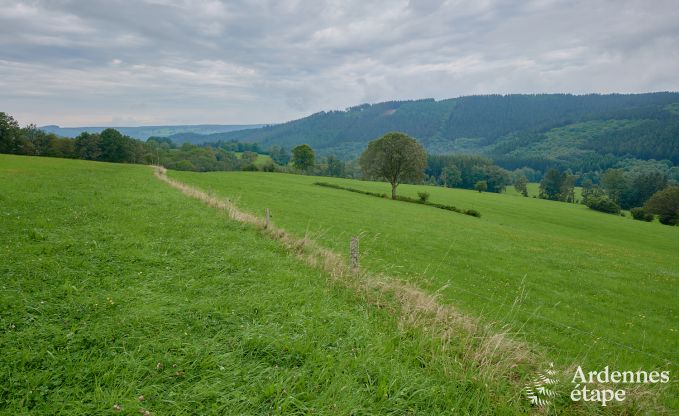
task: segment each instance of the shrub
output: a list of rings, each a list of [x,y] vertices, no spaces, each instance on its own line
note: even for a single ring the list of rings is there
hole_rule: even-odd
[[[418,199],[412,198],[410,197],[397,195],[395,199],[401,201],[415,203],[423,203]]]
[[[275,172],[275,166],[273,162],[271,161],[267,161],[261,166],[261,170],[265,172]]]
[[[464,214],[480,218],[481,217],[481,213],[478,211],[473,209],[469,209],[464,211]]]
[[[418,196],[421,202],[423,203],[427,203],[429,199],[430,195],[428,192],[418,192]]]
[[[446,210],[459,213],[464,213],[462,210],[454,206],[447,205],[435,203],[427,203],[426,205],[432,206],[437,208]]]
[[[662,224],[669,225],[676,225],[679,221],[679,186],[673,185],[666,188],[653,194],[649,200],[645,203],[644,208],[647,212],[654,214],[658,214],[659,219]]]
[[[645,211],[642,207],[636,207],[638,208],[633,208],[630,210],[631,216],[632,214],[633,219],[643,221],[649,222],[653,221],[654,215]]]
[[[587,202],[587,206],[591,209],[607,213],[619,214],[621,208],[612,200],[606,196],[602,196],[600,197],[596,197],[588,198]]]
[[[679,212],[673,215],[669,215],[663,214],[659,215],[659,220],[661,224],[667,225],[674,226],[678,224],[679,222]]]
[[[190,161],[188,160],[181,160],[170,167],[176,170],[189,171],[195,171],[196,169],[195,165]]]
[[[358,189],[348,187],[344,187],[340,185],[324,182],[315,182],[314,185],[336,189],[344,190],[357,193],[378,197],[382,198],[386,198],[389,196],[385,193],[379,193],[367,191],[363,191]]]
[[[325,182],[315,182],[314,185],[332,188],[339,189],[344,189],[342,186]]]

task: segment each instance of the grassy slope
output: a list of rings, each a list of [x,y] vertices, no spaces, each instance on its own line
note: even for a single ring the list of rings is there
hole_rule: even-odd
[[[415,330],[404,330],[387,310],[375,308],[328,282],[326,276],[305,266],[254,229],[239,225],[152,177],[149,167],[0,155],[0,324],[0,414],[113,414],[113,404],[121,403],[124,414],[136,414],[141,407],[157,414],[242,414],[287,412],[370,413],[516,414],[526,410],[524,400],[509,394],[505,384],[480,381],[471,370],[450,372],[450,366],[429,365],[435,341]],[[309,181],[302,177],[214,175],[204,179],[275,180]]]
[[[402,194],[416,197],[416,191],[427,189],[433,201],[479,210],[484,216],[480,219],[419,205],[381,199],[312,185],[317,178],[300,176],[258,173],[208,173],[171,172],[171,176],[234,199],[239,206],[259,214],[267,207],[271,208],[274,223],[301,235],[307,233],[327,246],[345,253],[350,235],[361,235],[362,264],[371,270],[401,277],[431,291],[438,290],[444,300],[490,320],[508,324],[544,349],[547,355],[563,365],[575,363],[601,368],[606,365],[625,368],[676,369],[676,363],[670,363],[679,349],[679,308],[676,299],[679,270],[679,231],[674,228],[591,211],[584,206],[499,194],[482,194],[472,191],[404,185],[399,188]],[[322,178],[329,181],[367,190],[388,192],[387,184]],[[512,307],[518,297],[519,307]]]
[[[268,162],[272,162],[273,164],[273,161],[269,155],[259,154],[258,154],[254,164],[257,166],[261,167],[262,166]],[[236,154],[237,158],[241,159],[242,157],[242,153],[244,152],[233,152]]]
[[[539,197],[539,183],[527,183],[528,197]],[[513,186],[508,186],[505,191],[506,195],[519,196],[523,196],[517,192]],[[576,200],[581,200],[582,196],[582,187],[575,187],[574,192]]]

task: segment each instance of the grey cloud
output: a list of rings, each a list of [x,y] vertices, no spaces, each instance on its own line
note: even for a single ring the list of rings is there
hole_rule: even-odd
[[[432,97],[440,99],[467,94],[527,92],[634,92],[677,89],[679,64],[679,10],[673,1],[642,2],[572,1],[512,1],[488,0],[475,2],[448,0],[377,1],[220,1],[212,0],[84,1],[0,1],[0,110],[14,114],[23,123],[77,125],[123,123],[234,123],[279,122],[322,110],[339,109],[367,101]]]

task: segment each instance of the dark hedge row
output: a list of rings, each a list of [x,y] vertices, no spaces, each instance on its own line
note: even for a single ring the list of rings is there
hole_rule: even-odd
[[[421,198],[419,199],[402,196],[397,196],[396,200],[430,206],[441,209],[468,215],[479,218],[481,217],[481,213],[479,211],[472,209],[463,210],[454,206],[430,202],[426,199]],[[379,193],[361,190],[358,189],[325,182],[315,182],[314,185],[353,192],[376,197],[388,199],[387,193]]]

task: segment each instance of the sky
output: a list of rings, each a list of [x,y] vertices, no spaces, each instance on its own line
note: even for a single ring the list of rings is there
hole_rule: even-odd
[[[74,126],[134,126],[138,125],[279,123],[325,110],[336,110],[363,103],[424,98],[441,99],[473,94],[541,93],[548,92],[589,93],[679,91],[679,4],[675,1],[577,1],[505,1],[487,0],[465,1],[423,0],[402,1],[188,0],[81,0],[20,1],[0,0],[0,110],[12,115],[22,124]]]

